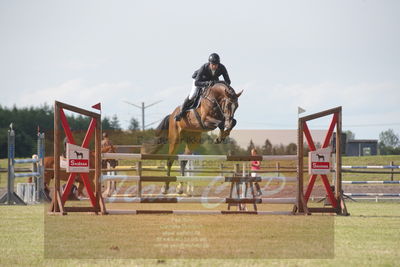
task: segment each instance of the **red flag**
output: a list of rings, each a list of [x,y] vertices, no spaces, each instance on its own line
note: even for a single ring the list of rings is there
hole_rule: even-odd
[[[95,109],[101,110],[101,103],[98,103],[94,105],[91,107]]]

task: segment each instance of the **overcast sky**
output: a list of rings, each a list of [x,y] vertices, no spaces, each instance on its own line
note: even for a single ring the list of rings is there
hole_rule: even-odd
[[[192,73],[206,61],[210,53],[217,52],[227,68],[236,91],[244,89],[237,112],[237,129],[293,129],[297,127],[297,106],[304,107],[310,113],[337,106],[344,106],[343,129],[355,132],[357,138],[377,138],[381,131],[391,128],[400,134],[400,1],[366,1],[356,0],[334,1],[183,1],[118,1],[40,1],[0,0],[0,105],[22,107],[30,105],[51,104],[56,100],[86,108],[98,102],[103,104],[103,115],[111,116],[117,114],[123,126],[127,126],[131,116],[140,120],[140,110],[123,102],[150,104],[159,100],[163,101],[147,110],[146,124],[160,120],[182,102],[190,90]],[[326,121],[315,123],[315,128],[325,128]]]

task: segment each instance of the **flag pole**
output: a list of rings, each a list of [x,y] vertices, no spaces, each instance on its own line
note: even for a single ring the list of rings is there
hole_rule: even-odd
[[[100,125],[100,131],[102,134],[102,129],[101,114],[102,116],[101,102],[100,102],[96,104],[91,107],[100,111],[100,123],[99,121]]]

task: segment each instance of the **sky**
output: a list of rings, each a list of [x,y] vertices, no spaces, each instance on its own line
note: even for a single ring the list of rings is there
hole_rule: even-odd
[[[40,106],[46,103],[52,106],[55,100],[89,109],[94,104],[102,102],[102,116],[117,115],[123,127],[127,127],[132,116],[141,122],[141,110],[124,101],[139,105],[163,101],[146,109],[146,124],[156,123],[181,103],[191,89],[191,74],[206,62],[209,54],[215,52],[221,56],[221,61],[227,68],[235,91],[244,90],[236,113],[237,129],[297,129],[297,107],[301,106],[308,114],[339,106],[343,106],[343,130],[351,130],[357,139],[379,139],[379,133],[390,128],[400,135],[400,1],[377,0],[277,1],[260,0],[240,1],[185,1],[181,0],[155,1],[88,0],[82,1],[0,0],[0,105],[10,107]],[[327,129],[329,121],[320,120],[310,125],[316,129]]]

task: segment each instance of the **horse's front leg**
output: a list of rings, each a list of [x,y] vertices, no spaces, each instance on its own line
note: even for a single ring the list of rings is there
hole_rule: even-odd
[[[167,163],[167,176],[170,176],[173,163],[174,160],[168,160]],[[161,189],[161,193],[163,194],[167,194],[169,189],[169,183],[171,182],[165,182],[164,186]]]
[[[185,176],[185,169],[188,161],[186,160],[182,160],[180,163],[180,170],[181,176]],[[179,182],[178,186],[177,184],[176,193],[179,194],[183,194],[183,183],[181,182]]]
[[[230,133],[236,124],[236,120],[234,119],[232,119],[231,123],[226,128],[222,126],[220,126],[220,131],[219,136],[216,140],[216,143],[222,143],[228,136],[229,138]]]
[[[215,144],[218,144],[222,142],[223,140],[224,132],[225,130],[224,121],[220,121],[222,122],[218,125],[218,127],[220,130],[219,135],[215,141]]]
[[[222,128],[220,128],[220,130],[219,135],[215,141],[216,144],[218,144],[222,143],[225,137],[225,130]]]

